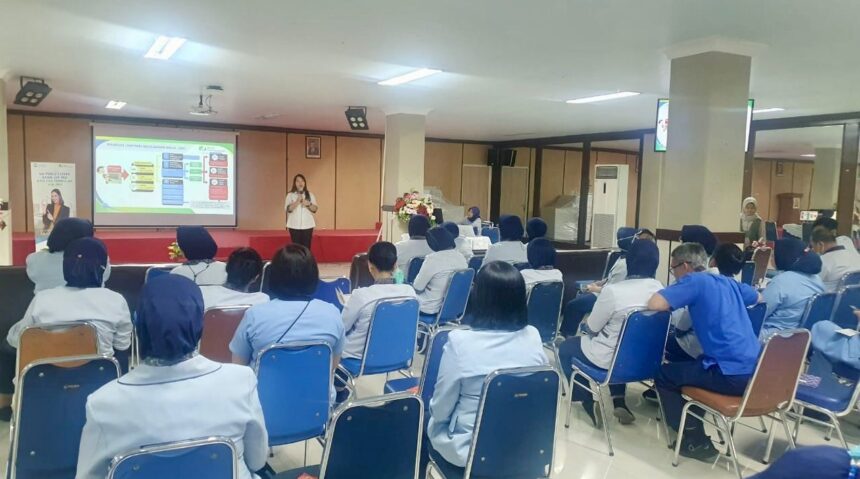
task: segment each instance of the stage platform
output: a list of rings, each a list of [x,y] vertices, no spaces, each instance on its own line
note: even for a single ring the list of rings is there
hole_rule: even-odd
[[[102,230],[96,229],[96,236],[106,243],[112,264],[169,263],[167,248],[175,239],[175,229],[148,230]],[[350,262],[355,254],[365,252],[376,241],[378,230],[318,230],[313,233],[312,250],[319,263]],[[267,230],[240,230],[211,228],[210,231],[219,246],[217,259],[226,259],[232,251],[240,247],[247,246],[255,248],[266,261],[280,248],[291,241],[287,231]],[[25,265],[26,256],[35,250],[33,233],[13,233],[13,265]]]

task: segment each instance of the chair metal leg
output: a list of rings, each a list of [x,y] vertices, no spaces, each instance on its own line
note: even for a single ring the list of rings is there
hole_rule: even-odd
[[[764,455],[762,461],[763,464],[768,464],[770,461],[771,455],[774,439],[775,434],[773,424],[772,424],[771,428],[768,434],[767,444]],[[786,431],[788,431],[788,427],[785,423]]]
[[[659,393],[657,393],[658,405],[658,412],[661,416],[660,423],[661,421],[663,431],[668,447],[671,447],[671,440],[667,423],[665,419],[665,415],[663,407],[662,400]],[[656,387],[655,390],[656,393]]]
[[[761,428],[761,432],[764,433],[768,433],[768,429],[764,421],[764,417],[763,416],[759,416],[759,420]],[[771,428],[773,425],[772,423]]]
[[[677,468],[680,451],[682,441],[688,412],[690,405],[693,403],[689,401],[682,407],[681,418],[680,423],[678,428],[674,451],[673,460],[672,465]]]
[[[573,405],[573,400],[572,402],[574,383],[574,377],[576,373],[575,369],[571,374],[569,381],[570,387],[570,392],[571,400],[565,401],[567,411],[565,423],[565,428],[569,428]]]
[[[740,470],[737,453],[734,442],[733,435],[730,430],[735,423],[729,424],[725,417],[720,416],[720,418],[726,426],[726,430],[728,438],[729,448],[732,456],[732,460],[734,465],[735,471],[739,479],[743,479]]]
[[[796,444],[793,437],[792,437],[790,429],[788,425],[787,418],[785,411],[780,411],[779,413],[781,422],[782,422],[787,438],[791,448],[794,449],[796,448]],[[839,432],[840,438],[843,439],[843,445],[847,450],[847,445],[842,437],[841,430],[839,430],[838,421],[837,424],[837,429]]]
[[[602,419],[604,434],[608,446],[609,456],[614,456],[614,451],[612,445],[611,438],[609,430],[608,409],[606,406],[605,399],[604,388],[589,381],[592,386],[596,387],[598,398],[598,403],[599,409]],[[611,398],[609,398],[610,404],[611,402]]]
[[[551,344],[551,348],[553,352],[555,359],[556,369],[560,372],[561,382],[561,393],[562,397],[566,397],[568,393],[571,389],[571,385],[567,383],[567,378],[565,377],[557,347],[553,344]]]
[[[724,436],[721,428],[717,427],[716,429],[719,439],[719,444],[721,445],[725,445],[726,443],[725,438]],[[711,415],[715,424],[717,424],[717,417],[713,414]]]
[[[803,414],[805,409],[802,405],[798,407],[797,414],[797,418],[795,424],[794,432],[793,437],[796,443],[798,436],[801,423],[803,419]]]

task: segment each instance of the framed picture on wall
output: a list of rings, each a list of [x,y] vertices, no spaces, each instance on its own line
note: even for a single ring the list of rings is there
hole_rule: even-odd
[[[775,176],[780,177],[784,176],[785,172],[784,171],[784,162],[778,161],[777,163],[776,161],[775,172]]]
[[[317,136],[305,136],[306,144],[306,158],[311,159],[317,159],[321,158],[321,137]]]

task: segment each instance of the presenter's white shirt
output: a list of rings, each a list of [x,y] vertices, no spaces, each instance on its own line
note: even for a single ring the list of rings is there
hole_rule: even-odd
[[[213,285],[223,285],[227,281],[226,265],[224,262],[216,261],[201,261],[195,263],[179,265],[171,270],[169,274],[177,274],[190,279],[200,286]]]
[[[46,249],[29,254],[26,259],[26,272],[28,277],[35,285],[34,292],[40,292],[40,291],[61,286],[65,286],[66,282],[64,277],[63,268],[64,251],[52,252]],[[103,283],[109,279],[111,269],[109,257],[103,277]]]
[[[397,267],[405,276],[408,275],[408,270],[409,264],[414,257],[424,257],[433,252],[424,237],[417,238],[412,238],[400,241],[396,243],[397,257]]]
[[[563,282],[563,276],[560,270],[556,269],[524,269],[520,270],[525,282],[527,292],[530,292],[534,285],[540,282]]]
[[[416,294],[413,288],[406,284],[375,284],[368,287],[355,289],[347,301],[342,313],[346,340],[342,357],[359,359],[362,357],[373,311],[379,301],[392,298],[403,297],[415,298]]]
[[[304,197],[304,195],[296,192],[291,192],[286,195],[285,208],[288,212],[287,223],[287,228],[292,229],[308,229],[315,228],[315,221],[314,214],[306,207],[300,204],[290,213],[288,209],[289,205],[293,203],[299,199]],[[316,199],[313,193],[310,193],[310,201],[312,205],[317,205]]]
[[[218,285],[205,285],[200,287],[204,302],[204,307],[207,309],[215,307],[225,307],[246,305],[251,306],[267,302],[271,299],[267,294],[260,292],[242,292],[230,289],[224,286]]]
[[[14,347],[18,348],[20,336],[27,327],[34,326],[91,321],[97,331],[100,354],[113,355],[114,350],[127,350],[131,343],[132,326],[130,312],[125,298],[118,293],[104,288],[78,288],[63,286],[42,291],[35,295],[22,319],[11,327],[7,336],[8,343]]]
[[[492,245],[488,248],[483,260],[482,265],[486,264],[493,261],[503,261],[511,264],[524,263],[528,262],[527,255],[527,245],[519,241],[501,241]]]
[[[449,279],[455,271],[468,268],[468,264],[464,257],[455,248],[431,253],[427,255],[413,283],[420,303],[420,311],[426,314],[435,314],[441,309],[448,286]]]
[[[838,249],[832,249],[826,252],[821,255],[822,269],[819,275],[827,292],[835,292],[839,282],[846,273],[860,270],[860,257],[855,250],[850,250],[841,246],[837,246]]]

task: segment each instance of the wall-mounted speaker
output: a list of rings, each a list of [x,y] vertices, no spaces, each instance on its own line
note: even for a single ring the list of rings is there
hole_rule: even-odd
[[[514,166],[516,163],[516,158],[517,152],[513,149],[494,149],[496,148],[488,150],[488,156],[487,165],[492,167],[496,165],[505,166]]]

